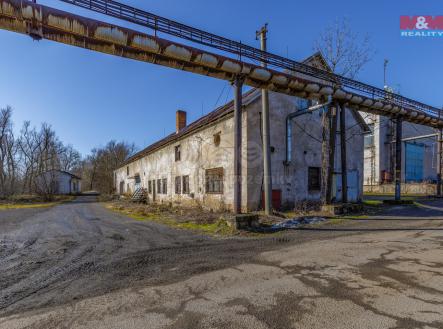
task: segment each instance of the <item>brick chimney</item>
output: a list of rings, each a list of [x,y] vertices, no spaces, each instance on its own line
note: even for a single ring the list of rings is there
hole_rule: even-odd
[[[178,110],[176,112],[176,133],[177,133],[186,127],[187,121],[187,115],[186,111]]]

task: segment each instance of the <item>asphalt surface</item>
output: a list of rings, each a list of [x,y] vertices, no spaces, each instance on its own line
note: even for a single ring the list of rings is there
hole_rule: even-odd
[[[424,200],[421,207],[391,207],[381,216],[335,225],[325,225],[259,238],[240,238],[218,239],[200,236],[187,231],[176,230],[151,222],[140,222],[108,211],[92,197],[83,197],[73,202],[48,209],[0,210],[0,328],[107,328],[334,328],[443,328],[443,201]]]

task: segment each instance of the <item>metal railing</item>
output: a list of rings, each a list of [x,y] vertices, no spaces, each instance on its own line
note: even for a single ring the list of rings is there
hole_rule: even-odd
[[[277,55],[213,34],[159,16],[112,0],[60,0],[60,1],[74,5],[149,28],[154,30],[199,44],[214,48],[233,54],[238,55],[241,61],[246,58],[252,60],[260,62],[264,62],[270,66],[292,71],[325,81],[332,85],[358,92],[360,94],[373,99],[381,99],[393,105],[408,108],[419,111],[438,117],[441,110],[437,108],[414,100],[352,79],[317,68]]]

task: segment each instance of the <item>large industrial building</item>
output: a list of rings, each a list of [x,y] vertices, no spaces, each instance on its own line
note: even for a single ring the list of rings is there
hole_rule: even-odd
[[[391,192],[393,188],[388,188],[393,182],[395,163],[395,124],[391,118],[370,114],[362,114],[371,130],[371,133],[365,136],[364,163],[364,185],[366,191],[381,192]],[[436,130],[430,127],[407,122],[403,122],[402,153],[402,182],[406,183],[403,188],[407,188],[408,184],[412,185],[418,183],[432,183],[436,181],[437,177],[437,135]]]
[[[139,188],[146,189],[149,202],[170,202],[178,204],[200,205],[212,209],[233,209],[234,161],[234,139],[233,100],[191,124],[186,125],[186,114],[183,110],[176,113],[176,131],[163,139],[134,155],[115,172],[115,187],[117,192],[122,194],[135,192]],[[322,129],[322,118],[325,108],[291,119],[290,115],[309,106],[309,102],[300,98],[271,92],[269,96],[270,108],[271,154],[272,178],[273,187],[272,200],[274,208],[293,208],[302,203],[320,201],[322,197],[325,177],[322,173],[322,146],[324,135]],[[243,95],[242,153],[242,194],[241,207],[243,211],[257,210],[262,207],[263,192],[263,171],[261,117],[261,90],[251,89]],[[363,188],[363,139],[368,127],[358,112],[348,109],[346,117],[347,137],[348,200],[354,202],[361,199]],[[333,198],[339,200],[341,195],[340,145],[338,141],[333,181]],[[318,58],[314,56],[307,60],[318,62]]]

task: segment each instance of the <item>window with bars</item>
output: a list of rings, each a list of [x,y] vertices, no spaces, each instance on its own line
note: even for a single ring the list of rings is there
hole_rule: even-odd
[[[308,191],[319,191],[321,188],[321,168],[319,167],[309,167],[308,170]]]
[[[162,190],[161,185],[162,185],[161,183],[161,179],[157,179],[157,194],[162,194]]]
[[[208,169],[205,171],[206,193],[211,194],[222,194],[223,192],[223,180],[224,172],[223,168],[215,168],[211,169]]]
[[[167,180],[168,179],[164,178],[162,180],[162,192],[163,194],[167,194]]]
[[[190,193],[189,182],[189,176],[183,176],[182,178],[183,194],[188,194]]]
[[[175,179],[175,194],[181,194],[181,183],[182,177],[180,176],[176,176]]]

